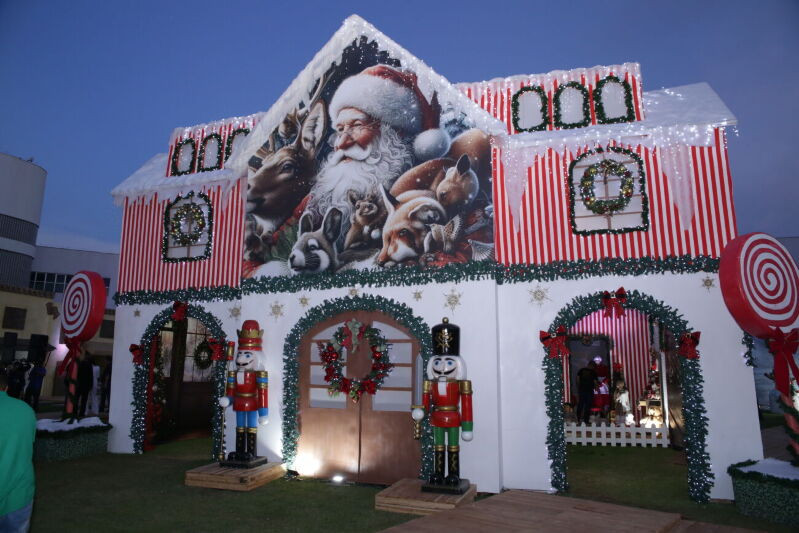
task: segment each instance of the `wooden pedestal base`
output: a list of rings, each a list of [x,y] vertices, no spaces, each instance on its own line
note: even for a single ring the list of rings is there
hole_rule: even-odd
[[[472,484],[464,494],[447,494],[422,491],[423,481],[418,479],[402,479],[376,495],[375,500],[375,509],[392,512],[422,515],[427,515],[440,511],[449,510],[473,502],[476,494],[476,485]]]
[[[222,467],[217,462],[195,468],[186,472],[184,483],[188,486],[202,487],[238,491],[249,491],[266,484],[285,475],[285,469],[283,465],[278,463],[271,463],[249,469]]]

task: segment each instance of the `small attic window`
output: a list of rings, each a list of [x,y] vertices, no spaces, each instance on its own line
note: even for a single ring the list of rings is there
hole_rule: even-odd
[[[172,156],[171,167],[171,176],[178,176],[193,173],[195,169],[197,147],[194,138],[187,138],[177,144]]]
[[[211,256],[213,221],[213,212],[208,196],[202,193],[196,194],[192,192],[187,195],[167,204],[164,216],[164,233],[162,239],[162,259],[166,262],[178,262],[207,259]]]
[[[234,150],[245,140],[250,131],[248,128],[240,128],[233,131],[228,138],[225,150],[225,162],[229,159]]]
[[[587,89],[579,83],[575,82],[569,82],[560,86],[555,93],[553,98],[554,102],[554,126],[563,129],[579,128],[588,126],[590,122],[589,98]]]
[[[635,112],[633,104],[632,93],[629,83],[615,76],[611,75],[604,78],[598,82],[593,93],[598,124],[606,124],[635,121]]]
[[[513,125],[516,130],[520,132],[529,131],[540,131],[546,129],[548,122],[548,99],[546,93],[542,87],[538,86],[523,87],[513,95],[512,102],[512,115]]]
[[[198,159],[198,168],[200,172],[216,170],[222,168],[222,160],[223,154],[222,137],[216,133],[208,134],[202,141]]]
[[[623,148],[610,147],[606,149],[599,148],[582,154],[572,162],[569,169],[570,217],[573,232],[580,235],[587,235],[601,233],[619,233],[647,230],[649,226],[648,217],[648,201],[642,160],[634,153]]]

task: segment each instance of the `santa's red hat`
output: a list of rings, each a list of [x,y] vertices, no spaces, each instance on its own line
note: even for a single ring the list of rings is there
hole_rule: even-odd
[[[239,342],[238,351],[262,351],[262,340],[263,330],[260,329],[257,321],[253,320],[247,320],[242,324],[242,329],[237,331]]]
[[[446,131],[440,127],[440,111],[427,100],[420,90],[415,73],[398,69],[385,65],[374,65],[344,80],[337,89],[329,105],[331,118],[334,123],[341,110],[345,108],[355,108],[394,128],[407,138],[412,138],[414,153],[419,160],[427,160],[440,157],[446,154],[450,146],[450,138]]]

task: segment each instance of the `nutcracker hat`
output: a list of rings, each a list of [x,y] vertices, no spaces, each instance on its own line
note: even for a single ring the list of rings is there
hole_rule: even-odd
[[[238,350],[241,351],[245,350],[250,351],[262,351],[262,342],[263,330],[259,328],[258,322],[254,320],[247,320],[242,324],[242,329],[237,331],[239,342]]]
[[[345,79],[339,86],[330,102],[330,114],[333,124],[343,108],[357,109],[394,128],[406,137],[413,140],[414,155],[421,161],[440,157],[447,153],[451,142],[448,133],[440,127],[440,107],[434,94],[430,103],[419,88],[416,74],[410,71],[401,70],[385,65],[375,65]]]

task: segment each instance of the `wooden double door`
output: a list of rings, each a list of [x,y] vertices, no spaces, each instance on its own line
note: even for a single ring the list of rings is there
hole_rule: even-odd
[[[417,477],[420,467],[420,443],[413,438],[413,423],[410,412],[414,392],[420,384],[421,369],[419,341],[391,317],[379,312],[356,311],[340,314],[316,325],[303,339],[300,347],[299,404],[300,437],[298,442],[297,469],[303,474],[326,478],[341,475],[349,481],[389,484],[406,477]],[[330,396],[317,343],[330,340],[337,329],[352,318],[379,329],[390,345],[389,356],[394,368],[375,395],[364,393],[358,403],[354,402],[345,394]],[[367,342],[363,340],[352,354],[342,350],[344,376],[353,379],[363,379],[371,369],[371,352]]]

